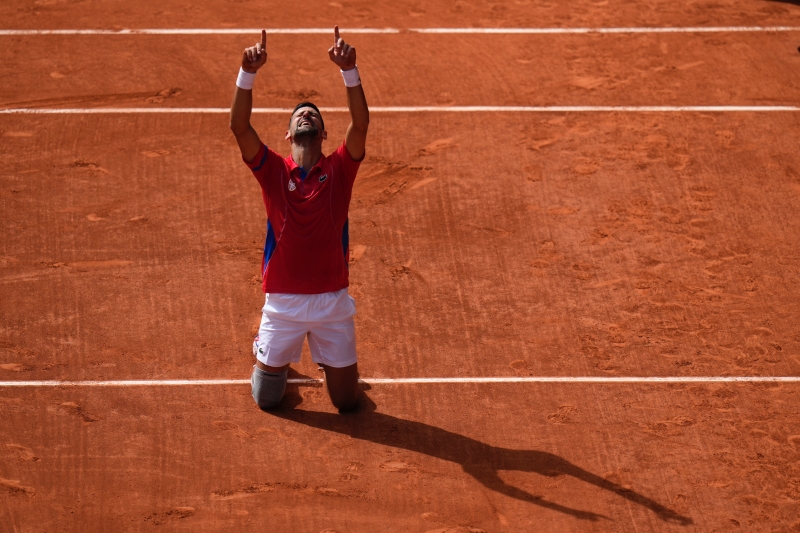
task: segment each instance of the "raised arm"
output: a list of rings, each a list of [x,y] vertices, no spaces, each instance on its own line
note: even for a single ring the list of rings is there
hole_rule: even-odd
[[[252,85],[255,74],[267,61],[266,42],[266,31],[262,29],[261,42],[244,50],[242,60],[241,69],[231,108],[230,127],[236,139],[243,157],[248,163],[254,159],[261,147],[262,143],[255,130],[250,123],[250,119],[252,108]]]
[[[347,129],[345,140],[346,147],[351,157],[357,161],[363,159],[365,152],[365,145],[369,122],[369,111],[356,66],[356,50],[344,42],[339,33],[339,27],[335,26],[334,31],[335,43],[328,51],[330,59],[341,69],[347,88],[347,98],[351,121]]]

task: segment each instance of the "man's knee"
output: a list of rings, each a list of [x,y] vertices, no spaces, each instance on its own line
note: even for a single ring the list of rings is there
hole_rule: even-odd
[[[325,381],[328,392],[334,406],[341,411],[348,411],[356,408],[360,395],[360,388],[358,384],[358,374],[357,365],[355,364],[348,367],[340,368],[335,368],[323,365],[325,372]]]
[[[262,410],[271,408],[277,406],[280,402],[284,394],[286,387],[288,375],[288,369],[279,373],[274,373],[265,371],[254,366],[251,378],[252,391],[252,395],[256,403]]]

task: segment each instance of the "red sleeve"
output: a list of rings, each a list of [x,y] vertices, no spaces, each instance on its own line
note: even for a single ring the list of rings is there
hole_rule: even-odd
[[[353,159],[346,147],[344,141],[342,144],[334,153],[339,161],[343,172],[343,176],[345,181],[348,186],[352,187],[361,162],[363,161],[364,157],[357,161],[358,160]]]
[[[251,170],[253,174],[258,181],[264,191],[268,191],[270,182],[275,176],[274,172],[276,161],[281,162],[282,158],[263,144],[252,161],[248,162],[243,159],[245,163]]]

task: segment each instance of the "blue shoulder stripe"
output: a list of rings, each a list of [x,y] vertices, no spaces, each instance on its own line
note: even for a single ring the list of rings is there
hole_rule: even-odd
[[[262,259],[262,280],[266,271],[268,263],[274,253],[277,246],[277,242],[271,223],[267,221],[265,244]]]
[[[262,145],[264,146],[264,153],[260,162],[256,167],[252,168],[253,171],[257,171],[261,169],[261,168],[264,164],[266,162],[268,149],[267,149],[266,145]]]
[[[343,229],[342,234],[342,243],[343,251],[346,263],[347,264],[348,253],[349,249],[349,219],[346,219]]]

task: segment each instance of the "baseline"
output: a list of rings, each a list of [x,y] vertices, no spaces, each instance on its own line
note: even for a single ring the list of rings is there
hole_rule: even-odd
[[[679,33],[759,32],[799,32],[800,27],[790,26],[720,26],[718,27],[657,27],[561,28],[557,27],[545,28],[413,28],[406,29],[390,28],[362,28],[342,29],[342,33],[355,34],[390,34],[409,33],[432,34],[594,34]],[[151,28],[147,29],[123,29],[117,30],[99,29],[0,29],[0,36],[39,35],[224,35],[257,34],[261,32],[261,28],[168,28],[162,29]],[[265,31],[269,34],[330,34],[330,28],[272,28]]]
[[[377,113],[440,112],[447,113],[504,112],[641,112],[649,113],[670,112],[793,112],[800,111],[800,106],[781,105],[783,106],[394,106],[370,107],[370,112]],[[230,108],[175,108],[12,108],[0,109],[0,114],[182,114],[230,114]],[[253,108],[251,113],[262,114],[282,114],[291,113],[292,108]],[[346,107],[321,107],[322,112],[349,112]]]
[[[455,383],[765,383],[800,383],[800,376],[707,376],[619,377],[584,376],[582,377],[494,377],[426,378],[371,378],[359,379],[360,384],[432,384]],[[175,379],[171,380],[116,380],[94,381],[66,381],[54,380],[32,381],[0,381],[0,388],[19,387],[116,387],[139,386],[177,386],[242,385],[251,383],[249,379]],[[292,378],[287,381],[292,384],[322,384],[322,379],[306,378]]]

